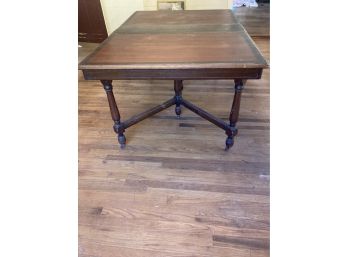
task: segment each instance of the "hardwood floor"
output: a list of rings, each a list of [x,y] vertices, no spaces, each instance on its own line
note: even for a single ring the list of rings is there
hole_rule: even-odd
[[[79,257],[86,257],[174,257],[211,256],[258,257],[269,256],[269,232],[270,226],[269,203],[269,70],[265,70],[261,80],[249,80],[243,93],[240,113],[239,132],[234,145],[228,153],[223,150],[226,138],[223,131],[182,107],[182,118],[176,119],[174,106],[126,130],[127,144],[126,149],[120,150],[114,130],[105,93],[99,81],[85,81],[79,72]],[[173,81],[113,81],[115,96],[122,117],[127,118],[168,99],[173,95]],[[184,81],[183,96],[197,105],[204,108],[227,121],[233,97],[233,81]],[[269,59],[269,38],[255,38],[255,42],[266,58]]]
[[[233,12],[237,19],[244,27],[248,31],[249,35],[255,37],[255,36],[262,37],[270,37],[270,4],[259,3],[259,6],[256,8],[243,7],[233,8]]]

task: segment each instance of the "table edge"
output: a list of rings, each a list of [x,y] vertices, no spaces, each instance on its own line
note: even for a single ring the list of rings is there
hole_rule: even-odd
[[[263,69],[259,67],[257,68],[223,68],[181,69],[109,69],[88,69],[82,70],[85,79],[88,80],[148,80],[154,79],[165,80],[189,80],[212,79],[216,80],[223,79],[260,79],[262,75]]]

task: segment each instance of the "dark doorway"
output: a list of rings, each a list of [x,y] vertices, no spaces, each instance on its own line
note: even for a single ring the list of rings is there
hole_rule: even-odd
[[[106,28],[102,10],[100,0],[78,0],[78,40],[81,42],[88,42],[99,43],[105,40],[108,36]]]

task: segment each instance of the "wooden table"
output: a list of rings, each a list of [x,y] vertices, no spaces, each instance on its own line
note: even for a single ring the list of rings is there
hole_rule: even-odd
[[[85,80],[100,80],[106,92],[114,125],[114,130],[118,135],[118,140],[122,149],[127,141],[124,133],[127,128],[175,104],[175,113],[179,117],[181,113],[181,105],[185,107],[224,130],[227,136],[225,149],[228,150],[233,144],[238,131],[236,124],[238,120],[242,91],[247,79],[260,79],[264,68],[269,66],[242,25],[238,23],[230,10],[194,10],[190,11],[139,11],[134,13],[121,27],[116,30],[91,54],[78,65],[83,72]],[[122,122],[113,92],[112,80],[129,80],[131,79],[141,79],[174,80],[174,97],[163,103],[153,108]],[[234,80],[235,92],[228,123],[189,102],[182,97],[183,80],[197,80],[200,79],[229,79]]]

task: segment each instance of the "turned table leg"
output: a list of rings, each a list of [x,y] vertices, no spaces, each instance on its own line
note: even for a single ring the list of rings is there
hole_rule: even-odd
[[[175,80],[174,82],[175,100],[176,107],[175,108],[175,112],[178,118],[179,116],[180,118],[181,110],[181,103],[182,99],[183,81],[181,80]]]
[[[237,135],[238,131],[236,124],[238,120],[240,107],[241,97],[243,88],[246,82],[246,80],[235,79],[235,92],[232,106],[229,118],[231,131],[226,131],[227,136],[226,143],[226,150],[233,146],[234,142],[234,137]]]
[[[120,114],[114,97],[112,84],[112,80],[101,80],[101,84],[102,83],[107,96],[111,114],[111,116],[114,122],[114,127],[113,125],[114,130],[118,135],[118,140],[122,148],[124,147],[126,142],[126,138],[123,134],[125,130],[120,120]]]

